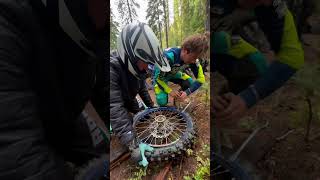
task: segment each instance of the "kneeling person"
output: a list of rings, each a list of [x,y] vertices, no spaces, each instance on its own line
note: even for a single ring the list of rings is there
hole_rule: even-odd
[[[202,55],[207,51],[208,47],[208,41],[206,35],[194,35],[185,39],[181,47],[182,48],[169,48],[164,51],[164,55],[168,60],[171,67],[171,72],[160,72],[159,68],[155,67],[154,74],[155,84],[154,89],[155,91],[157,104],[160,106],[166,106],[168,102],[168,95],[181,100],[185,99],[189,95],[194,92],[201,87],[201,85],[205,82],[205,78],[202,67],[198,59]],[[177,91],[172,89],[168,86],[168,82],[172,82],[181,86],[181,90]],[[187,68],[190,68],[194,75],[196,79],[195,81],[185,72]]]

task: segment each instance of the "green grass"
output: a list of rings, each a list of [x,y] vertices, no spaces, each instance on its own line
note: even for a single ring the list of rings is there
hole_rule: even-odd
[[[136,171],[134,171],[132,175],[134,176],[130,178],[127,180],[142,180],[142,177],[146,176],[146,172],[147,168],[145,168],[138,166],[140,167],[136,167]]]
[[[241,120],[239,123],[239,125],[240,127],[245,129],[248,130],[254,130],[256,128],[257,124],[256,120],[249,116],[247,117],[246,117],[242,119]]]
[[[200,180],[209,179],[210,171],[210,158],[209,160],[210,154],[210,150],[209,146],[205,144],[202,148],[196,155],[197,164],[195,172],[191,175],[183,176],[184,180]]]
[[[202,98],[202,102],[206,102],[204,103],[209,104],[210,100],[210,83],[208,82],[206,82],[201,86],[200,90],[203,91],[201,98]]]

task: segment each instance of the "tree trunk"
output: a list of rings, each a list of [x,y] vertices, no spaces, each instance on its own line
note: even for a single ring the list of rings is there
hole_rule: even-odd
[[[206,3],[206,17],[207,15],[205,26],[206,31],[210,32],[210,7],[209,9],[210,5],[210,0],[207,0]]]
[[[159,38],[160,44],[160,48],[163,49],[162,43],[162,39],[161,30],[162,32],[161,27],[160,12],[159,8],[158,10],[157,8],[158,21],[158,25],[159,29],[158,30],[159,36],[160,40]],[[157,5],[160,5],[160,2],[158,2],[159,4]]]
[[[162,41],[161,28],[161,23],[162,22],[158,21],[159,23],[159,34],[160,40],[159,38],[160,44],[161,49],[163,49],[162,45]]]
[[[170,31],[170,21],[169,8],[169,0],[166,0],[167,4],[167,15],[168,21],[167,26],[167,30]],[[168,45],[169,43],[169,31],[168,33]]]
[[[165,30],[166,42],[166,48],[168,48],[168,34],[167,21],[167,17],[166,4],[166,0],[163,0],[162,4],[163,3],[164,18],[165,20],[164,24],[165,26]]]
[[[129,17],[131,24],[133,22],[132,17],[131,11],[129,3],[129,0],[127,0],[127,5],[129,13]]]

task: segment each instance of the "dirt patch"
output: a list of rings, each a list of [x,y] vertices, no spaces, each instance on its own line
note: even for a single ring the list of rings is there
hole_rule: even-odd
[[[313,140],[310,144],[305,143],[304,138],[305,133],[303,129],[299,129],[292,133],[283,141],[275,143],[273,147],[259,164],[259,168],[264,170],[265,175],[266,179],[277,179],[281,180],[287,179],[298,180],[305,179],[312,180],[316,180],[320,178],[320,139]]]

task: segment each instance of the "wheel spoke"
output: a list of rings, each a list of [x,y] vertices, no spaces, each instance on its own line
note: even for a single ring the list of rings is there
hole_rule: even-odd
[[[137,134],[138,137],[144,133],[145,132],[151,129],[148,129],[150,128],[146,129],[145,130],[138,133]]]
[[[165,140],[166,140],[166,144],[168,144],[168,137],[166,137]]]
[[[177,130],[181,132],[182,135],[184,132],[178,128],[175,128],[175,130]]]
[[[143,141],[146,137],[147,139],[143,142],[147,142],[148,140],[152,135],[153,134],[149,134],[149,136],[147,136],[144,138],[140,140]]]
[[[216,167],[214,167],[216,168],[211,171],[215,171],[223,166],[219,165]]]
[[[168,140],[170,140],[170,143],[175,142],[171,140],[170,137],[171,136],[173,135],[171,133],[168,137]]]
[[[175,133],[177,136],[175,138],[176,141],[180,136],[179,134],[174,131],[172,131],[173,133],[171,134]]]
[[[183,125],[187,126],[188,125],[184,122],[170,122],[171,125]]]
[[[147,126],[137,126],[134,128],[139,129],[144,129],[149,127]]]
[[[153,144],[153,140],[157,138],[153,136],[152,135],[151,143],[149,144]]]
[[[174,118],[172,119],[168,119],[171,123],[176,123],[184,120],[181,118]],[[172,121],[170,121],[170,120],[171,120]]]
[[[225,170],[221,172],[214,173],[213,176],[215,176],[223,174],[230,172],[230,170]]]

